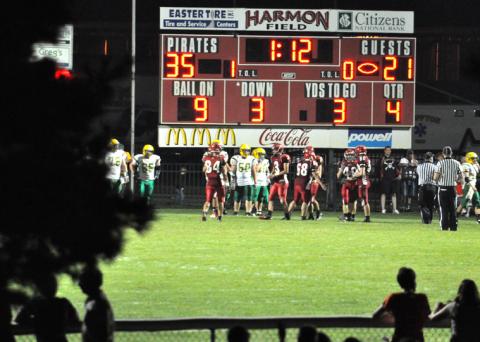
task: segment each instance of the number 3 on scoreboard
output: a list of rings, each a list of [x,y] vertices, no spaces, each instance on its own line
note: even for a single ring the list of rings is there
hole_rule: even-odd
[[[249,116],[250,122],[256,123],[260,123],[264,122],[265,104],[265,99],[261,97],[254,97],[249,99]]]

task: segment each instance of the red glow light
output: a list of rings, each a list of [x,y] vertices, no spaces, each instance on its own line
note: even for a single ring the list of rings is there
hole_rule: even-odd
[[[311,39],[300,39],[300,43],[302,43],[306,44],[305,48],[303,48],[299,49],[298,56],[298,61],[302,64],[306,64],[310,63],[310,59],[304,57],[304,55],[310,53],[312,50],[312,43]]]
[[[346,122],[346,100],[342,98],[338,98],[340,99],[334,99],[334,103],[335,107],[334,108],[334,112],[337,116],[334,120],[333,122],[337,124],[341,124]]]
[[[208,102],[207,98],[203,97],[195,97],[194,100],[194,108],[197,113],[201,114],[201,116],[197,116],[195,119],[196,122],[204,122],[208,120]]]
[[[57,80],[62,79],[66,79],[68,80],[73,78],[73,74],[72,74],[71,70],[65,69],[58,69],[55,71],[54,78]]]
[[[251,105],[251,110],[250,108],[251,113],[257,114],[255,115],[257,116],[252,116],[250,122],[260,123],[264,121],[264,117],[265,99],[260,97],[254,97],[250,99]]]
[[[365,75],[371,75],[375,73],[379,70],[379,65],[373,62],[363,62],[359,64],[358,63],[357,70],[358,72]]]
[[[386,100],[387,109],[386,109],[388,114],[396,116],[395,117],[395,122],[398,123],[401,121],[401,101],[392,101],[388,100],[387,102]],[[392,107],[393,103],[395,107]]]

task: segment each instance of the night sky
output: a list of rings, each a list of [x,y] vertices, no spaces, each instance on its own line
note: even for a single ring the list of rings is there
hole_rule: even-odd
[[[440,27],[451,26],[480,28],[480,21],[477,16],[480,11],[480,2],[476,0],[372,0],[324,0],[318,2],[315,7],[324,9],[329,8],[359,9],[372,10],[394,10],[415,11],[415,21],[416,27]],[[262,1],[240,0],[227,1],[189,0],[170,0],[166,1],[150,0],[137,0],[137,22],[145,24],[158,24],[158,8],[162,6],[181,7],[245,7],[276,8],[312,8],[311,3],[304,1],[305,6],[298,2],[282,0],[273,1],[269,0]],[[131,0],[73,0],[73,15],[76,21],[100,21],[105,23],[112,22],[129,22],[131,18]]]

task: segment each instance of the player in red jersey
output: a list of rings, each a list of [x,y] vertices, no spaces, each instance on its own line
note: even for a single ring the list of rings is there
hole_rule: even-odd
[[[284,218],[288,220],[290,219],[287,202],[288,182],[288,172],[291,159],[289,155],[284,153],[283,152],[284,146],[278,143],[274,143],[272,149],[273,154],[271,158],[269,180],[270,178],[271,183],[268,206],[268,213],[264,216],[260,216],[261,219],[271,219],[273,214],[274,206],[273,200],[278,196],[279,200],[283,207],[284,213]]]
[[[203,172],[207,178],[207,182],[205,190],[206,192],[206,199],[203,206],[202,221],[206,221],[209,208],[216,192],[217,202],[218,200],[218,220],[221,221],[223,212],[225,192],[222,180],[227,178],[227,171],[225,159],[221,154],[221,147],[217,142],[210,144],[208,153],[202,158],[203,164]]]
[[[301,219],[306,221],[307,206],[310,201],[310,186],[312,174],[317,167],[316,162],[313,157],[313,149],[311,146],[307,146],[303,152],[303,156],[297,164],[297,165],[294,183],[294,196],[292,201],[290,202],[288,210],[290,216],[297,204],[301,201]]]
[[[322,181],[324,163],[323,159],[320,155],[316,155],[312,150],[311,158],[315,159],[315,168],[312,173],[312,177],[310,185],[310,201],[307,207],[307,211],[309,211],[309,215],[308,219],[313,220],[319,220],[321,216],[320,205],[316,198],[318,191],[320,187],[324,190],[326,190],[326,185]]]
[[[358,167],[358,177],[356,181],[358,197],[364,210],[365,217],[364,222],[370,222],[370,209],[368,195],[368,190],[371,184],[369,178],[369,174],[371,171],[371,163],[367,155],[367,147],[360,145],[355,148],[356,159],[356,163]]]
[[[342,203],[342,207],[343,215],[341,219],[344,221],[354,221],[354,210],[356,197],[357,193],[355,192],[356,188],[356,184],[358,173],[358,166],[356,162],[356,158],[355,151],[349,148],[344,153],[344,158],[339,167],[337,174],[337,179],[340,179],[342,183],[341,189]],[[352,208],[351,203],[355,203]]]

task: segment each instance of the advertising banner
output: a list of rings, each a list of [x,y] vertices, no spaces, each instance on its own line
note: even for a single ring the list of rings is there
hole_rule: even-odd
[[[213,140],[218,139],[223,146],[229,148],[239,147],[243,142],[254,147],[262,147],[269,148],[275,143],[281,143],[287,148],[302,148],[308,145],[318,148],[337,148],[341,149],[360,145],[364,145],[370,148],[383,148],[387,146],[405,149],[411,147],[411,129],[396,130],[388,129],[353,129],[303,128],[277,128],[273,127],[261,128],[204,127],[200,128],[159,126],[158,135],[158,146],[164,148],[207,148]]]
[[[243,31],[292,32],[336,32],[395,33],[401,33],[410,34],[414,32],[414,12],[408,11],[373,11],[351,10],[321,9],[284,9],[210,8],[178,7],[160,7],[160,30],[218,30]]]
[[[48,58],[54,60],[59,68],[69,69],[69,70],[73,69],[73,25],[65,25],[60,31],[57,39],[57,43],[45,42],[41,42],[33,44],[32,49],[33,51],[31,60],[36,61],[44,58]]]

